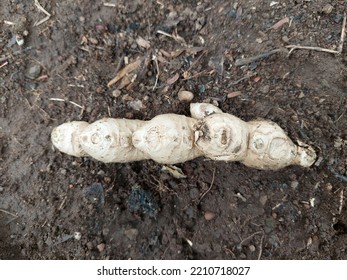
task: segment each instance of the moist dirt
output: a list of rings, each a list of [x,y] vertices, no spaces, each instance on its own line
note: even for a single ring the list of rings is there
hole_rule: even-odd
[[[340,55],[311,50],[295,50],[288,56],[287,45],[315,46],[335,50],[339,47],[346,1],[307,0],[285,1],[108,1],[108,7],[101,1],[38,1],[51,16],[42,22],[46,15],[31,1],[3,1],[0,15],[0,259],[346,259],[347,231],[346,187],[347,181],[347,43]],[[177,165],[187,177],[178,179],[162,170],[162,166],[150,160],[123,164],[102,164],[90,158],[75,158],[53,150],[49,135],[55,126],[71,120],[93,121],[105,117],[148,120],[159,114],[170,113],[189,115],[189,102],[177,94],[183,90],[193,92],[193,102],[210,102],[246,121],[258,118],[265,118],[277,122],[295,142],[299,140],[314,146],[318,154],[318,161],[310,168],[288,167],[278,171],[259,171],[235,162],[216,162],[201,158]],[[277,48],[284,50],[244,65],[236,66],[236,60],[262,54]],[[139,59],[137,68],[112,85],[107,85],[123,68]]]

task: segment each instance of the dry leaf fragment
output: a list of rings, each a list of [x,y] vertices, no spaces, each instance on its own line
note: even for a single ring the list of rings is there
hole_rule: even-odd
[[[176,73],[173,77],[169,78],[166,82],[166,84],[171,85],[175,83],[178,79],[179,77],[179,73]]]
[[[227,98],[233,98],[241,95],[241,91],[233,91],[235,92],[231,92],[227,94]]]
[[[194,55],[201,51],[203,51],[206,49],[203,47],[190,47],[192,48],[188,48],[186,49],[186,53],[190,55]]]
[[[140,46],[146,49],[149,49],[150,48],[150,44],[149,41],[146,40],[139,36],[136,40],[136,43]]]
[[[116,74],[115,78],[114,78],[109,82],[107,86],[109,87],[116,83],[124,77],[128,75],[135,70],[137,70],[140,66],[143,61],[143,59],[144,58],[140,57],[135,60],[135,61],[131,63],[126,66]],[[131,80],[133,79],[129,79],[127,80]],[[124,85],[123,86],[124,88]]]
[[[282,26],[283,24],[288,23],[290,22],[288,21],[290,21],[288,17],[285,18],[279,21],[269,28],[275,30],[276,30]]]
[[[174,177],[178,179],[187,178],[187,177],[180,168],[177,167],[172,165],[164,165],[161,170],[164,171],[168,172]]]

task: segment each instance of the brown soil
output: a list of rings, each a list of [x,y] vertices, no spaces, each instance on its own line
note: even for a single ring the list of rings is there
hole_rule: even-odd
[[[118,4],[114,7],[105,7],[102,1],[39,1],[52,17],[36,27],[34,23],[46,17],[29,1],[11,0],[3,2],[0,12],[0,86],[0,258],[7,259],[346,259],[347,227],[346,197],[347,167],[347,45],[341,55],[305,50],[295,50],[290,57],[281,52],[245,66],[235,66],[235,59],[253,56],[290,44],[336,48],[339,43],[343,18],[347,2],[342,0],[284,1],[270,6],[271,0],[255,1],[182,1],[108,1]],[[74,158],[53,150],[50,140],[50,133],[53,127],[70,120],[83,120],[91,122],[106,116],[134,118],[147,120],[161,113],[189,114],[189,104],[180,102],[176,94],[181,90],[194,92],[193,102],[216,101],[224,111],[248,120],[260,117],[275,121],[295,140],[301,140],[314,146],[319,153],[319,161],[311,168],[289,167],[276,172],[251,169],[237,163],[216,162],[198,159],[179,165],[188,178],[176,179],[161,170],[161,165],[149,160],[126,164],[103,164],[88,158]],[[107,84],[124,65],[124,60],[134,61],[139,57],[144,58],[134,82],[119,91],[116,84],[108,88]],[[22,48],[15,43],[15,36],[28,33]],[[291,20],[275,30],[270,28],[286,16]],[[171,37],[156,33],[158,29],[175,35]],[[136,41],[140,36],[151,46]],[[183,50],[169,58],[166,53]],[[50,98],[61,98],[67,102],[55,101]],[[83,110],[68,100],[83,106]],[[14,26],[3,21],[16,22]]]

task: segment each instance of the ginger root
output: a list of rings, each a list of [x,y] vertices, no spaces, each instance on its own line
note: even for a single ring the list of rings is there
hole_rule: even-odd
[[[312,147],[301,143],[295,145],[292,141],[278,125],[268,120],[260,120],[245,122],[230,114],[224,113],[214,105],[201,103],[192,103],[191,108],[192,118],[175,114],[167,114],[159,115],[149,121],[105,118],[90,124],[79,121],[65,123],[53,129],[51,137],[53,144],[58,150],[73,156],[79,157],[88,155],[103,162],[128,162],[149,159],[165,164],[174,164],[190,160],[202,156],[215,160],[232,161],[239,161],[248,166],[260,169],[276,170],[289,165],[299,165],[305,167],[311,166],[316,161],[316,154]]]

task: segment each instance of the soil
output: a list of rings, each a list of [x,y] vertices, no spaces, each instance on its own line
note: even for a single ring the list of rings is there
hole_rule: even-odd
[[[105,6],[103,1],[59,1],[38,0],[43,8],[51,14],[50,18],[39,25],[34,25],[47,16],[30,1],[11,0],[2,2],[0,31],[0,259],[346,259],[347,229],[346,193],[347,171],[347,45],[340,55],[309,50],[294,50],[289,57],[284,51],[242,66],[234,65],[237,59],[250,57],[292,44],[336,49],[339,44],[346,1],[309,0],[283,1],[166,1],[108,1],[115,5]],[[178,179],[161,170],[163,166],[150,160],[123,164],[102,164],[90,158],[74,158],[52,149],[50,134],[55,126],[71,120],[94,121],[107,116],[146,120],[163,113],[189,114],[189,102],[179,101],[178,94],[182,89],[194,93],[193,102],[212,102],[223,110],[247,121],[257,118],[266,118],[277,122],[292,138],[313,145],[319,154],[318,160],[311,169],[293,166],[277,171],[262,171],[249,168],[237,162],[216,162],[201,158],[177,165],[188,178]],[[137,59],[141,59],[141,65],[121,83],[106,86],[124,66]],[[16,35],[25,40],[21,47],[16,42]],[[277,29],[272,26],[288,16],[289,21],[279,22]]]

